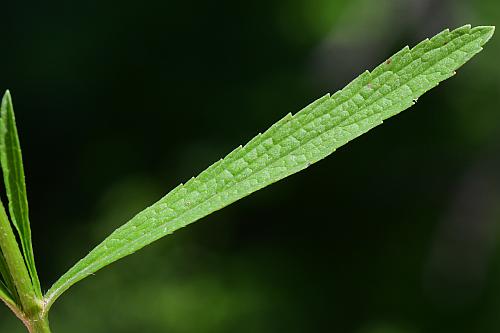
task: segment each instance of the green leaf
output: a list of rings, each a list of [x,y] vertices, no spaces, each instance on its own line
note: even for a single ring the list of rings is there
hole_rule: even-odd
[[[9,290],[5,284],[1,281],[0,282],[0,299],[12,306],[16,306],[16,302],[14,301],[12,296]]]
[[[41,300],[36,297],[30,277],[14,233],[3,204],[0,199],[0,247],[7,267],[18,295],[20,301],[17,305],[25,313],[30,315],[38,312],[41,307]]]
[[[8,295],[15,295],[12,299],[16,299],[17,303],[20,303],[12,277],[8,269],[8,267],[3,254],[0,249],[0,274],[2,277],[2,283],[7,291]]]
[[[23,165],[20,144],[17,131],[12,101],[9,91],[4,94],[1,106],[0,137],[0,158],[9,205],[9,209],[11,220],[18,232],[22,245],[23,253],[33,286],[35,292],[41,299],[41,291],[35,265],[31,239],[31,232],[29,219],[28,206]]]
[[[258,135],[243,147],[239,147],[196,177],[178,186],[156,203],[147,208],[114,232],[58,280],[47,293],[46,300],[49,307],[57,297],[75,283],[109,264],[138,250],[154,241],[266,186],[301,170],[324,158],[346,143],[380,124],[386,119],[411,106],[417,98],[440,82],[454,75],[456,70],[482,49],[482,45],[487,42],[494,32],[494,27],[475,27],[465,26],[452,31],[446,30],[429,40],[425,40],[410,50],[407,46],[385,61],[371,72],[366,71],[344,88],[331,96],[327,95],[317,100],[295,115],[288,114],[264,133]]]

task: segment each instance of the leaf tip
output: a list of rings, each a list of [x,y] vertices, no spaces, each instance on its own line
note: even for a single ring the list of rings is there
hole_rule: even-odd
[[[4,94],[2,100],[2,105],[3,107],[5,102],[5,104],[7,103],[11,104],[12,99],[11,95],[10,90],[7,89]]]
[[[478,26],[474,28],[473,29],[473,30],[478,31],[480,31],[482,36],[482,41],[481,45],[483,45],[491,39],[495,31],[495,26]]]
[[[9,90],[6,90],[1,101],[0,106],[0,117],[2,118],[5,116],[4,115],[9,111],[7,110],[12,108],[12,98]],[[0,123],[4,123],[2,122],[0,122]]]

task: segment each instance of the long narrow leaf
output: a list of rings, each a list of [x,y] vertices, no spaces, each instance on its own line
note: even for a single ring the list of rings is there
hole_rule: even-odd
[[[366,71],[342,90],[332,96],[326,95],[294,115],[289,114],[264,133],[260,134],[243,147],[238,148],[196,177],[177,187],[160,200],[140,213],[114,232],[59,279],[45,296],[49,306],[56,298],[73,284],[109,264],[140,249],[154,241],[266,186],[301,170],[324,158],[346,143],[380,124],[386,119],[411,106],[417,98],[440,82],[454,75],[456,70],[482,49],[482,45],[491,38],[494,27],[475,27],[465,26],[452,31],[446,30],[429,40],[425,40],[413,48],[404,48],[372,71]]]
[[[2,168],[6,190],[9,201],[9,209],[11,220],[18,232],[21,242],[24,256],[36,295],[41,297],[41,291],[35,265],[31,239],[31,232],[29,219],[28,206],[23,165],[20,144],[17,131],[12,101],[9,91],[7,91],[4,96],[1,107],[0,132],[0,160]]]

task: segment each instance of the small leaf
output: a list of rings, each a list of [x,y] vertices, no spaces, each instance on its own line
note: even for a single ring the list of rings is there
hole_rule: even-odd
[[[444,80],[454,75],[456,70],[482,49],[482,45],[488,41],[494,32],[494,27],[476,27],[464,26],[453,31],[446,30],[429,40],[425,40],[410,50],[407,46],[370,72],[366,71],[344,88],[333,95],[324,96],[294,115],[289,114],[264,133],[257,136],[243,147],[239,147],[196,177],[178,186],[156,203],[147,208],[114,232],[58,280],[47,293],[46,300],[49,307],[57,297],[75,283],[111,263],[138,250],[154,241],[266,186],[301,170],[324,158],[343,145],[378,125],[384,120],[410,107],[418,97]]]
[[[21,241],[24,257],[36,295],[41,297],[41,291],[35,265],[31,239],[31,232],[29,219],[28,206],[23,165],[20,144],[17,131],[12,101],[9,91],[7,91],[4,96],[1,107],[0,130],[0,158],[9,205],[9,209],[11,220],[18,232]]]
[[[19,303],[17,303],[19,309],[26,313],[34,313],[34,311],[39,311],[41,303],[35,294],[30,276],[20,249],[10,222],[2,202],[0,201],[0,246],[6,266],[7,267],[18,295]]]
[[[0,274],[2,277],[2,283],[4,284],[5,288],[8,292],[9,295],[14,295],[16,296],[11,298],[16,299],[19,305],[20,301],[17,295],[16,289],[12,279],[12,277],[8,269],[8,267],[3,254],[0,249]]]
[[[0,299],[12,306],[16,306],[16,303],[10,293],[10,292],[6,286],[1,280],[0,283]]]

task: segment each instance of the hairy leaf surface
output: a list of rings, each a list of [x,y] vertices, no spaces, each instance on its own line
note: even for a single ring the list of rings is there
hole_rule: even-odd
[[[258,135],[243,147],[239,147],[196,177],[178,186],[156,203],[147,208],[114,232],[58,280],[48,292],[46,298],[49,306],[63,292],[75,283],[105,266],[144,247],[152,242],[266,186],[301,170],[324,158],[346,143],[380,124],[386,119],[410,107],[418,97],[444,80],[454,75],[456,70],[482,49],[482,45],[488,41],[494,32],[494,27],[476,27],[464,26],[453,31],[445,30],[429,40],[425,40],[411,49],[406,47],[385,61],[371,72],[366,71],[340,91],[320,98],[295,115],[288,114],[264,133]]]

